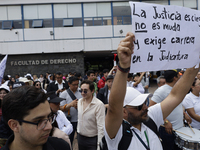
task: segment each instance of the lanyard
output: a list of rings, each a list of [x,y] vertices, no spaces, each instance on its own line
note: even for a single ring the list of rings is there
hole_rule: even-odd
[[[144,142],[134,130],[132,128],[132,130],[140,141],[147,150],[150,150],[148,137],[146,131],[144,131],[146,139],[147,139],[148,147]]]

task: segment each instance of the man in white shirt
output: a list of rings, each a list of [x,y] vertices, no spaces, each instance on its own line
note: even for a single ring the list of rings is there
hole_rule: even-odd
[[[63,74],[61,72],[57,72],[56,75],[56,81],[49,84],[48,89],[47,87],[47,92],[52,92],[53,91],[58,95],[65,90],[69,88],[67,81],[64,81],[63,78]]]
[[[105,108],[103,103],[93,95],[95,88],[93,82],[89,80],[83,80],[81,84],[81,94],[83,98],[79,99],[78,102],[78,125],[77,129],[78,135],[78,142],[79,150],[95,150],[100,147],[98,146],[104,134],[104,129],[103,131],[105,119]]]
[[[163,149],[166,150],[170,149],[171,150],[177,149],[177,147],[175,143],[175,138],[177,137],[173,134],[172,130],[174,129],[176,130],[184,126],[183,123],[183,121],[184,117],[188,119],[189,123],[191,123],[191,119],[190,118],[187,114],[183,113],[183,109],[182,104],[179,104],[167,117],[164,121],[164,127],[160,127],[159,132],[160,132],[160,136],[162,140],[163,144]],[[155,104],[160,103],[169,95],[172,89],[179,79],[178,73],[177,70],[167,70],[164,72],[164,76],[166,80],[166,84],[158,88],[154,93],[152,99],[151,97],[150,106],[151,106]]]
[[[180,104],[184,97],[187,93],[197,73],[198,69],[191,68],[186,71],[181,79],[176,84],[173,88],[169,95],[165,100],[160,103],[155,105],[148,109],[145,103],[148,94],[138,94],[129,90],[126,91],[126,86],[127,76],[130,69],[131,55],[133,52],[134,45],[133,44],[134,38],[135,40],[134,34],[129,32],[126,36],[120,43],[117,50],[119,59],[118,68],[113,84],[110,95],[109,100],[109,105],[105,121],[105,137],[109,150],[114,150],[118,149],[118,144],[121,139],[122,135],[122,123],[123,119],[127,120],[132,126],[131,128],[133,135],[137,135],[133,132],[135,131],[149,149],[154,150],[163,150],[158,138],[155,133],[151,133],[150,129],[141,122],[148,120],[148,115],[150,116],[157,126],[157,128],[163,123],[162,119],[167,117],[176,106]],[[143,144],[138,140],[137,136],[133,136],[130,144],[128,150],[136,149],[141,150],[146,150]]]

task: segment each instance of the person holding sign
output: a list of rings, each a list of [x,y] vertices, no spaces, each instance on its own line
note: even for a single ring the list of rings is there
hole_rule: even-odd
[[[180,104],[187,93],[199,69],[191,68],[187,69],[183,76],[176,84],[168,96],[165,100],[147,109],[145,102],[149,95],[150,94],[142,94],[133,88],[126,88],[127,76],[130,68],[131,58],[131,54],[133,54],[133,49],[134,47],[133,42],[135,39],[134,34],[129,32],[126,36],[120,43],[117,50],[119,59],[118,70],[115,77],[111,91],[109,99],[109,105],[105,122],[105,139],[109,150],[115,150],[120,148],[117,146],[125,146],[124,142],[119,145],[119,144],[122,139],[125,135],[125,131],[123,130],[124,124],[130,124],[130,129],[126,134],[132,134],[130,143],[129,143],[128,148],[123,148],[123,150],[130,150],[134,149],[141,150],[145,150],[149,149],[154,150],[161,150],[163,149],[158,137],[153,130],[146,126],[143,122],[147,121],[149,117],[156,125],[157,129],[163,123],[163,119],[167,117],[173,110],[175,108]]]

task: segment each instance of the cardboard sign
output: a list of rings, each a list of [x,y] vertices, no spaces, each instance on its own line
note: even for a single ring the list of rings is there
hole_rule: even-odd
[[[129,2],[131,7],[132,23],[132,28],[135,35],[136,39],[134,43],[134,53],[131,60],[131,73],[149,71],[167,70],[171,69],[184,68],[189,68],[194,66],[199,63],[200,40],[200,11],[182,7],[169,5],[169,6],[136,2]]]

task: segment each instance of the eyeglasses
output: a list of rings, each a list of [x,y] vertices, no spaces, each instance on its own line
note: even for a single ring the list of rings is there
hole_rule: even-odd
[[[138,106],[127,106],[124,108],[129,108],[136,109],[140,111],[142,110],[144,104],[147,106],[148,105],[148,101],[147,100],[142,104]]]
[[[79,90],[80,93],[84,92],[84,94],[87,94],[87,90],[85,88],[84,90],[83,89]]]
[[[45,128],[47,124],[48,120],[52,125],[54,123],[56,119],[56,115],[55,114],[51,114],[48,118],[48,119],[39,120],[37,123],[27,121],[23,120],[17,120],[17,121],[26,123],[30,124],[37,125],[37,130],[41,130]]]
[[[41,84],[36,84],[36,86],[41,86]]]

